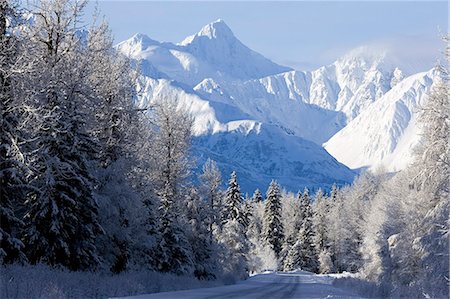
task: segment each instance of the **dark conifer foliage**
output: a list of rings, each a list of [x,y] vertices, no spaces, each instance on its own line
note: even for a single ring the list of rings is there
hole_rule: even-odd
[[[265,240],[271,247],[274,251],[278,258],[282,249],[282,244],[284,237],[284,232],[283,225],[281,217],[281,200],[280,187],[276,181],[272,181],[267,192],[265,204],[263,227],[263,235]]]

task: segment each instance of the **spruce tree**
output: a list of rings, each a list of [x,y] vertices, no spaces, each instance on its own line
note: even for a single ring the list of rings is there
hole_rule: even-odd
[[[35,109],[39,111],[39,119],[31,131],[34,139],[33,154],[30,158],[33,165],[33,176],[31,182],[36,192],[27,199],[26,230],[25,239],[29,260],[33,263],[43,262],[53,265],[63,265],[74,270],[91,269],[99,263],[95,242],[96,236],[102,232],[98,219],[97,203],[94,198],[93,191],[95,180],[90,167],[99,146],[91,132],[93,117],[90,107],[97,105],[93,98],[94,91],[89,83],[87,68],[88,64],[85,54],[85,45],[76,29],[79,25],[79,17],[85,1],[73,6],[70,0],[41,1],[33,25],[23,31],[33,46],[34,59],[39,59],[36,68],[40,71],[29,77],[28,88],[36,92],[29,92],[29,101],[35,104]]]
[[[285,271],[291,271],[296,267],[292,260],[296,258],[293,256],[292,247],[296,244],[301,226],[302,226],[302,215],[300,207],[301,197],[302,199],[302,193],[298,191],[297,196],[294,200],[294,205],[290,207],[292,215],[290,221],[291,230],[286,229],[285,238],[281,254],[281,258],[284,262],[283,266]],[[287,256],[291,253],[290,257]]]
[[[242,198],[239,185],[237,181],[237,176],[235,171],[233,171],[230,178],[226,192],[225,197],[224,204],[224,208],[222,218],[222,222],[225,223],[229,220],[237,220],[241,225],[245,226],[245,221],[244,214],[242,210]]]
[[[18,38],[7,34],[7,30],[12,30],[11,22],[16,22],[16,9],[10,5],[8,1],[1,1],[0,6],[0,107],[1,111],[0,156],[0,263],[10,263],[16,261],[22,261],[26,259],[23,252],[24,246],[20,239],[23,222],[17,212],[18,208],[22,205],[26,194],[29,190],[26,177],[28,172],[23,148],[20,144],[24,142],[25,134],[21,129],[26,118],[23,108],[26,104],[22,102],[17,90],[14,90],[17,85],[15,73],[28,72],[21,62],[20,56],[21,46]],[[7,17],[9,22],[8,26]]]
[[[245,220],[242,205],[242,199],[239,185],[237,181],[237,176],[235,171],[233,171],[230,178],[224,201],[224,208],[222,214],[222,228],[218,238],[220,243],[225,246],[225,254],[222,259],[222,261],[226,266],[225,271],[229,274],[233,274],[243,278],[247,275],[248,265],[248,260],[247,256],[249,251],[249,243],[247,239],[245,227]]]
[[[185,233],[178,224],[173,209],[173,201],[172,196],[170,193],[170,187],[168,187],[166,192],[160,195],[161,204],[160,208],[161,218],[157,232],[158,237],[154,255],[154,261],[156,264],[156,270],[163,272],[171,272],[179,275],[193,272],[193,263],[192,252]]]
[[[261,202],[263,201],[263,197],[261,191],[258,189],[256,189],[253,195],[252,200],[257,203]]]
[[[313,214],[313,226],[314,236],[313,241],[316,251],[319,255],[318,259],[319,263],[319,273],[328,273],[333,271],[333,267],[330,254],[328,250],[329,245],[328,234],[328,228],[327,215],[329,212],[328,198],[324,196],[323,192],[320,188],[316,193],[314,202],[312,206]]]
[[[300,213],[301,225],[298,231],[295,242],[289,251],[286,259],[285,266],[288,270],[293,270],[299,268],[304,270],[313,272],[317,271],[317,256],[313,242],[314,236],[312,218],[312,212],[309,197],[309,192],[306,187],[301,197],[300,208]]]
[[[306,187],[302,197],[301,205],[300,205],[302,217],[302,225],[299,232],[299,236],[297,242],[300,242],[300,252],[301,260],[300,267],[305,270],[313,272],[317,272],[317,256],[316,251],[314,245],[314,239],[313,222],[312,215],[313,217],[309,196],[309,191]]]
[[[275,253],[279,259],[284,237],[284,232],[283,225],[281,221],[281,199],[280,190],[279,186],[277,182],[273,180],[270,184],[267,192],[266,199],[264,215],[263,226],[263,237],[266,243],[271,246]]]

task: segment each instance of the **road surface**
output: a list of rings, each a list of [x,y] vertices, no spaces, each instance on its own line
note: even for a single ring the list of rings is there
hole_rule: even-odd
[[[141,295],[125,298],[132,299],[216,299],[227,299],[242,298],[249,299],[253,298],[262,299],[301,298],[363,298],[358,296],[350,290],[339,289],[332,286],[333,277],[326,275],[316,275],[308,272],[300,271],[285,273],[273,273],[259,274],[237,284],[233,285],[219,287],[195,289],[180,291]]]

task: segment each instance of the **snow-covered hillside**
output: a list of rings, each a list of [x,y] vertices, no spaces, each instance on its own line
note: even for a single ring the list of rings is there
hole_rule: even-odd
[[[227,123],[227,130],[216,134],[200,136],[194,140],[194,145],[198,162],[203,163],[209,158],[216,160],[221,169],[227,174],[236,169],[239,171],[239,181],[244,191],[250,192],[254,189],[268,186],[272,179],[276,178],[287,190],[299,191],[302,186],[307,186],[314,189],[321,188],[331,189],[333,182],[342,185],[351,181],[355,174],[346,167],[339,163],[320,146],[310,141],[294,135],[288,135],[278,127],[249,120],[245,121],[235,121]]]
[[[389,48],[363,47],[357,48],[332,64],[313,71],[299,71],[278,65],[247,47],[237,39],[224,21],[218,20],[201,28],[198,33],[188,37],[178,44],[156,41],[140,33],[117,45],[118,50],[139,62],[142,75],[139,103],[145,105],[163,98],[173,98],[179,102],[179,106],[187,109],[195,116],[194,135],[194,152],[200,164],[208,157],[215,159],[222,166],[225,176],[233,169],[244,175],[244,191],[251,192],[253,188],[265,186],[271,178],[277,179],[283,185],[294,191],[305,186],[328,186],[333,182],[343,183],[351,181],[355,173],[329,156],[320,146],[327,141],[326,149],[342,163],[352,168],[377,165],[382,161],[392,165],[391,169],[398,169],[406,165],[411,147],[417,143],[418,137],[415,127],[415,108],[429,89],[433,74],[429,74],[430,80],[425,82],[423,88],[411,85],[411,80],[403,78],[412,75],[413,69],[405,64]],[[387,102],[400,103],[405,101],[410,120],[399,121],[399,117],[408,117],[399,112],[401,108],[393,110],[385,107]],[[368,129],[375,132],[366,135]],[[397,157],[406,155],[401,161]]]
[[[414,147],[420,142],[420,127],[417,120],[419,110],[424,104],[437,74],[436,69],[428,72],[412,75],[399,83],[381,98],[370,106],[343,129],[334,136],[324,145],[327,151],[343,163],[352,168],[384,166],[388,171],[395,171],[405,168],[411,160]]]

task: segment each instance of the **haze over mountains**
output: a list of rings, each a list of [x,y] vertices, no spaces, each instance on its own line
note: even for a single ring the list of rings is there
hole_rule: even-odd
[[[351,182],[356,173],[353,169],[383,165],[389,170],[398,170],[406,166],[411,157],[412,149],[419,141],[420,130],[417,123],[418,106],[426,102],[426,94],[438,76],[437,71],[415,74],[410,62],[402,61],[397,53],[387,48],[359,47],[332,64],[313,71],[298,71],[275,63],[250,49],[237,39],[223,20],[217,20],[178,44],[156,41],[140,33],[117,45],[118,50],[140,63],[142,75],[139,101],[142,106],[167,98],[177,99],[179,106],[187,109],[195,116],[194,133],[194,153],[200,166],[209,157],[217,161],[225,177],[233,170],[237,170],[244,191],[250,193],[256,188],[265,188],[273,178],[289,190],[296,191],[306,186],[328,188],[334,183],[343,184]]]

